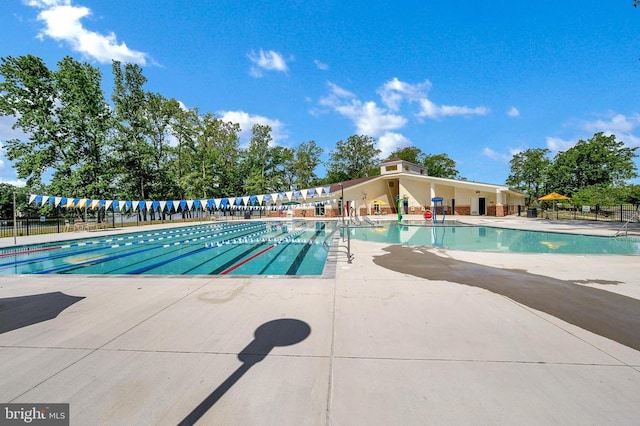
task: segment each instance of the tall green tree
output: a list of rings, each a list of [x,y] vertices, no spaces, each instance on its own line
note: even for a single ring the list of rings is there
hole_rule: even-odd
[[[51,173],[50,192],[99,198],[107,194],[111,181],[109,155],[110,145],[109,132],[112,124],[110,110],[101,87],[102,74],[88,63],[81,63],[69,57],[59,61],[57,71],[50,71],[40,58],[29,55],[17,58],[3,58],[0,71],[5,80],[0,85],[0,114],[16,116],[15,128],[19,128],[28,136],[27,140],[15,139],[7,142],[7,157],[15,161],[18,177],[27,179],[27,186],[44,190],[42,179],[44,173]]]
[[[295,185],[300,189],[312,188],[318,184],[319,179],[316,173],[316,169],[321,163],[321,156],[323,152],[323,149],[317,145],[315,141],[312,140],[299,144],[295,149],[292,167],[295,175]]]
[[[411,146],[395,149],[389,156],[389,158],[399,158],[405,161],[420,165],[424,165],[429,176],[439,177],[452,179],[456,179],[460,177],[458,170],[456,168],[456,162],[445,153],[439,154],[425,154],[420,148]]]
[[[375,140],[371,137],[364,135],[352,135],[345,141],[338,141],[335,149],[330,152],[329,157],[327,175],[329,181],[336,182],[375,175],[379,160],[380,150],[375,147]]]
[[[510,173],[506,181],[506,184],[516,189],[526,192],[528,195],[528,205],[531,205],[532,201],[543,195],[548,172],[552,161],[547,157],[550,151],[542,148],[536,148],[526,150],[515,154],[510,161]]]
[[[112,68],[114,79],[112,98],[115,108],[115,141],[116,147],[115,158],[119,166],[117,184],[120,196],[130,199],[148,200],[150,193],[150,188],[153,177],[153,148],[148,142],[147,136],[149,129],[148,118],[146,112],[146,94],[144,90],[144,85],[147,81],[143,74],[142,68],[135,64],[122,64],[118,61],[113,61]]]
[[[244,165],[246,169],[246,179],[244,183],[244,190],[250,194],[260,194],[270,192],[270,189],[268,172],[270,160],[270,145],[272,141],[271,132],[271,127],[267,125],[255,124],[252,128],[252,135],[248,146],[244,153]]]
[[[14,161],[18,177],[26,180],[28,186],[37,187],[42,183],[42,175],[50,169],[54,169],[70,155],[71,149],[64,143],[64,139],[61,135],[57,118],[55,73],[48,68],[42,59],[31,55],[14,58],[10,56],[1,59],[0,74],[4,79],[0,83],[0,114],[15,117],[14,129],[19,129],[27,135],[28,140],[13,139],[6,142],[7,158]]]
[[[637,177],[637,168],[634,161],[638,147],[630,148],[624,146],[624,142],[616,140],[615,135],[606,136],[603,132],[598,132],[589,140],[579,140],[576,145],[566,151],[558,153],[554,159],[553,166],[549,170],[549,186],[553,191],[561,192],[566,195],[570,195],[579,190],[593,185],[618,187],[623,185],[630,179]]]
[[[417,147],[409,146],[395,149],[394,151],[390,153],[389,158],[397,158],[416,164],[423,164],[425,153],[421,149]]]
[[[441,154],[426,154],[422,162],[422,164],[426,167],[428,176],[430,176],[453,179],[457,179],[461,176],[456,168],[456,164],[454,160],[449,157],[445,152]]]
[[[54,174],[51,186],[51,192],[57,194],[75,194],[96,199],[105,198],[110,194],[112,188],[113,170],[111,139],[109,133],[113,125],[111,109],[107,103],[101,87],[102,75],[100,71],[88,63],[81,63],[67,56],[59,63],[56,73],[56,86],[58,97],[58,112],[57,117],[66,145],[71,148],[61,166]]]
[[[192,198],[199,198],[199,191],[189,191],[187,176],[191,170],[192,165],[190,160],[195,149],[197,135],[200,127],[200,116],[197,108],[191,109],[184,109],[180,108],[177,112],[171,127],[172,134],[176,140],[175,157],[173,164],[174,173],[179,189],[179,199]]]
[[[194,139],[188,138],[182,148],[181,156],[185,171],[181,179],[181,185],[185,192],[187,198],[205,198],[226,196],[239,193],[242,187],[241,179],[241,154],[238,135],[240,130],[239,125],[223,121],[212,114],[208,113],[198,120],[198,125],[193,133]]]
[[[172,127],[177,123],[181,108],[178,102],[174,99],[168,99],[157,93],[147,93],[145,111],[152,156],[151,167],[154,178],[150,184],[150,197],[156,199],[164,199],[177,198],[180,194],[178,177],[175,173],[176,169],[172,166],[176,160],[177,149],[171,145],[173,134]]]
[[[28,190],[24,187],[16,187],[12,185],[4,183],[0,183],[0,218],[5,219],[11,219],[13,216],[13,203],[14,193],[15,191],[16,208],[17,212],[23,211],[27,207],[28,197]]]

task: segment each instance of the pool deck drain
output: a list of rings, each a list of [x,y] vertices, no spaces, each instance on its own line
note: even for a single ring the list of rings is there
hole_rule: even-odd
[[[451,272],[443,275],[442,266],[432,265],[433,273],[421,277],[409,268],[396,271],[375,264],[386,255],[388,245],[351,240],[355,259],[351,265],[341,253],[335,254],[335,278],[270,279],[266,278],[175,277],[5,276],[0,282],[0,318],[14,328],[0,334],[0,402],[69,402],[72,424],[176,424],[206,402],[216,400],[202,414],[200,424],[368,425],[391,424],[635,424],[640,416],[640,351],[514,299],[464,281],[483,278],[488,270],[522,271],[549,285],[561,281],[640,301],[640,263],[637,256],[623,256],[478,253],[445,250],[429,251],[429,256],[441,256]],[[284,327],[265,340],[260,340],[260,326],[282,319],[292,319],[308,325],[310,333],[288,345],[287,335],[296,335],[296,329]],[[1,305],[3,299],[50,294],[25,300],[29,309]],[[31,322],[13,322],[16,315],[34,315]],[[420,248],[405,260],[419,263]],[[73,298],[65,304],[58,292]],[[517,226],[520,218],[504,225]],[[46,314],[58,314],[44,321]]]

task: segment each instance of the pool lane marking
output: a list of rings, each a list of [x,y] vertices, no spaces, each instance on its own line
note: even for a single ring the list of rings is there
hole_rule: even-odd
[[[272,244],[259,252],[251,256],[236,264],[221,272],[219,275],[225,275],[229,273],[243,265],[259,256],[275,247],[275,244]]]
[[[189,275],[191,271],[201,268],[208,263],[212,262],[220,257],[230,253],[231,251],[241,247],[241,245],[248,244],[253,244],[268,243],[266,242],[272,243],[273,238],[276,238],[287,233],[281,231],[272,238],[266,239],[265,238],[259,239],[252,239],[233,244],[234,239],[224,240],[222,242],[212,243],[208,247],[205,242],[205,247],[219,249],[215,251],[217,252],[225,246],[226,251],[221,252],[186,270],[181,274],[185,275]],[[263,233],[278,231],[278,227],[271,226],[264,230],[264,231],[253,233],[253,235]],[[234,260],[241,258],[248,252],[246,251],[238,257],[234,258]],[[209,272],[208,275],[214,274],[215,270],[213,272]],[[227,261],[223,266],[230,264]]]
[[[300,267],[314,240],[318,237],[321,232],[325,230],[325,226],[323,226],[315,232],[309,241],[309,243],[304,245],[297,255],[293,262],[287,271],[286,275],[295,275]]]
[[[304,231],[300,231],[294,234],[291,234],[287,237],[275,242],[268,247],[253,255],[247,258],[243,257],[252,250],[248,250],[233,259],[229,262],[227,262],[210,273],[210,274],[214,274],[225,275],[240,267],[248,262],[270,250],[286,241],[286,245],[290,244],[290,239],[298,236]],[[280,235],[286,234],[283,232],[277,235],[273,238],[276,239]],[[218,272],[224,267],[228,267],[221,272]]]
[[[242,224],[234,224],[227,226],[212,226],[208,225],[188,228],[190,230],[197,229],[197,232],[176,233],[181,229],[162,232],[164,233],[175,233],[167,238],[180,238],[188,235],[201,234],[208,232],[214,231],[214,233],[196,238],[173,242],[172,244],[164,244],[162,247],[174,246],[205,239],[254,230],[262,227],[267,228],[260,232],[249,232],[245,234],[237,235],[222,241],[227,244],[234,240],[250,235],[254,235],[271,231],[274,227],[269,227],[265,222],[260,222],[252,225]],[[49,256],[22,260],[4,264],[0,264],[0,269],[4,269],[4,267],[12,267],[18,264],[26,264],[33,263],[45,260],[52,260],[111,248],[115,248],[135,245],[147,242],[146,240],[132,241],[128,241],[125,243],[96,247],[97,244],[106,243],[113,241],[122,241],[126,238],[124,237],[97,240],[81,241],[77,243],[66,244],[54,247],[58,249],[77,247],[85,247],[88,245],[94,245],[92,248],[58,255],[53,257]],[[37,272],[37,274],[46,274],[66,270],[76,269],[91,264],[101,263],[144,252],[161,246],[156,246],[148,249],[131,252],[126,252],[101,258],[96,263],[96,259],[73,265],[64,265]],[[137,235],[137,239],[146,236],[157,235],[157,233],[145,233]],[[44,251],[42,248],[28,251],[25,253]],[[15,255],[18,253],[6,253],[5,256]],[[134,236],[127,236],[127,239],[134,239]],[[51,250],[54,248],[43,248],[46,250]]]
[[[55,246],[53,247],[49,247],[34,249],[15,252],[9,253],[2,253],[1,252],[0,257],[13,256],[28,254],[39,252],[54,250],[63,248],[63,246]]]
[[[205,246],[204,247],[200,247],[178,256],[156,262],[149,265],[140,266],[134,270],[121,272],[124,274],[130,275],[131,274],[140,274],[165,265],[180,259],[196,254],[209,247]],[[161,246],[164,248],[174,247],[183,243],[200,241],[206,237],[201,236],[192,239],[188,239],[181,242],[175,242],[171,244],[165,244]],[[124,269],[131,266],[149,261],[149,259],[144,259],[140,261],[111,270],[110,273],[119,270]],[[256,228],[256,226],[246,227],[237,231],[250,231],[246,235],[253,235],[263,232],[253,232],[252,230]],[[163,253],[159,256],[166,256],[183,249],[179,248],[168,253]],[[217,236],[219,234],[214,234],[213,236]],[[210,238],[211,236],[207,236],[206,238]]]
[[[124,257],[129,256],[133,254],[137,254],[160,248],[159,246],[154,246],[146,248],[133,252],[127,252],[96,259],[87,260],[87,261],[75,264],[69,265],[63,265],[51,268],[34,273],[36,274],[47,274],[56,273],[62,271],[77,269],[92,264],[103,263],[107,261],[113,260]]]

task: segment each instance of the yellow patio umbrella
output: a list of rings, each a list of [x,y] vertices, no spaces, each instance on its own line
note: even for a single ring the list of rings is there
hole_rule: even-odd
[[[554,203],[559,200],[569,200],[570,198],[566,196],[554,192],[551,193],[546,195],[542,197],[538,198],[538,201],[553,201],[553,210],[555,211],[556,204]],[[556,219],[558,219],[558,214],[556,210]]]

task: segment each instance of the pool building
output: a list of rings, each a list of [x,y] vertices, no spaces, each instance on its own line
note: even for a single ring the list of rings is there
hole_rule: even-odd
[[[442,207],[446,215],[496,216],[500,217],[524,211],[526,195],[507,186],[429,176],[427,168],[398,158],[390,158],[380,164],[380,175],[368,177],[332,184],[329,192],[339,201],[335,204],[324,206],[320,209],[312,207],[307,208],[301,207],[295,209],[295,215],[309,217],[315,216],[338,217],[343,207],[341,200],[344,199],[345,214],[372,215],[397,213],[399,199],[401,214],[419,214],[434,207],[433,198],[442,198],[442,204],[438,203],[438,214],[442,214]]]

